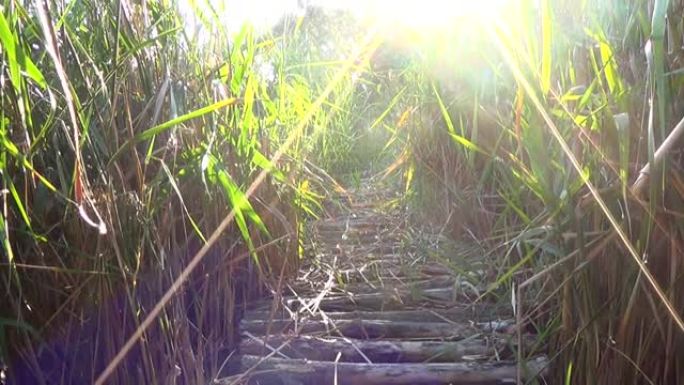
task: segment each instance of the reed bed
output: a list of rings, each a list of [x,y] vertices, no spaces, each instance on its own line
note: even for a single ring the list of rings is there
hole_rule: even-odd
[[[681,219],[684,189],[678,145],[682,131],[681,70],[684,2],[673,0],[510,1],[490,14],[456,18],[449,28],[432,33],[396,26],[385,29],[356,20],[349,12],[310,6],[263,32],[246,25],[232,32],[208,2],[191,2],[189,9],[172,2],[3,1],[0,17],[0,165],[2,192],[0,282],[0,356],[13,383],[207,383],[224,372],[237,342],[237,322],[245,305],[282,286],[307,256],[304,237],[307,219],[325,215],[324,198],[369,176],[397,179],[409,204],[406,232],[420,234],[437,258],[479,254],[478,272],[493,282],[481,295],[509,299],[518,322],[537,331],[548,343],[555,384],[683,384],[684,311]]]

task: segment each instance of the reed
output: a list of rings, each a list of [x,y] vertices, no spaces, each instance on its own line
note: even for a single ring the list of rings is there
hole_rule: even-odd
[[[325,212],[320,200],[336,189],[331,177],[357,184],[368,169],[402,181],[414,226],[438,235],[440,248],[424,247],[446,259],[479,260],[478,269],[493,282],[484,294],[516,308],[518,321],[539,332],[551,353],[555,384],[684,383],[679,357],[684,354],[681,215],[684,193],[680,155],[675,149],[684,112],[680,96],[684,5],[678,1],[651,0],[517,1],[476,18],[466,14],[438,33],[364,24],[347,12],[309,6],[302,15],[288,15],[267,32],[246,25],[231,33],[209,2],[198,1],[182,11],[175,2],[3,1],[0,14],[0,165],[2,189],[0,284],[0,358],[11,365],[10,378],[19,383],[184,383],[207,383],[226,370],[237,339],[236,323],[245,305],[269,291],[278,291],[304,258],[304,221]],[[185,26],[189,19],[199,32]]]
[[[109,366],[106,383],[207,383],[218,375],[236,345],[236,322],[245,303],[280,285],[299,266],[302,218],[319,212],[320,178],[304,162],[315,154],[322,164],[346,155],[339,136],[334,140],[328,129],[349,127],[351,77],[367,50],[354,57],[350,39],[335,29],[316,35],[329,14],[284,17],[277,28],[262,34],[245,24],[235,35],[228,32],[208,3],[197,2],[182,15],[176,4],[165,2],[122,2],[3,2],[0,18],[0,41],[2,45],[2,94],[0,166],[2,173],[3,211],[0,220],[2,240],[0,319],[0,359],[10,364],[10,380],[20,383],[92,383]],[[184,25],[192,18],[211,39],[205,43]],[[328,38],[338,36],[334,51],[325,54],[317,52]],[[222,234],[210,236],[230,212],[234,219]],[[350,59],[330,61],[340,53]],[[135,335],[141,336],[129,346],[125,342]]]
[[[600,1],[517,2],[480,23],[458,22],[447,36],[429,37],[407,71],[414,84],[432,85],[412,88],[411,96],[400,101],[400,108],[419,108],[411,128],[397,131],[396,140],[404,143],[401,161],[408,192],[414,195],[416,217],[432,222],[434,228],[464,244],[476,244],[475,250],[489,250],[489,271],[497,278],[489,291],[518,306],[520,321],[532,326],[548,337],[556,374],[555,383],[678,383],[683,381],[677,355],[682,353],[682,267],[678,257],[682,240],[677,207],[681,206],[679,153],[659,150],[659,160],[654,157],[672,131],[675,141],[679,130],[673,130],[683,111],[677,95],[681,77],[676,65],[680,57],[676,35],[682,26],[677,16],[683,7],[677,2],[643,1],[612,2]],[[463,61],[480,64],[468,70],[432,73],[427,69],[456,67]],[[645,179],[640,170],[656,165]]]

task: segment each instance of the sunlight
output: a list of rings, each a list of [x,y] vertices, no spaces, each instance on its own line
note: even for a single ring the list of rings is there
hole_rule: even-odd
[[[490,18],[492,14],[498,11],[512,0],[482,0],[478,1],[460,0],[426,0],[418,1],[412,0],[408,1],[377,0],[369,1],[355,0],[348,3],[353,11],[375,18],[381,21],[396,23],[407,27],[425,31],[432,31],[440,29],[449,28],[456,19],[464,17],[472,18]],[[330,3],[338,3],[331,0]]]
[[[466,17],[471,21],[479,19],[488,19],[514,0],[481,0],[477,1],[463,0],[395,0],[311,0],[308,4],[326,8],[347,10],[364,19],[377,21],[381,23],[394,24],[413,29],[427,32],[451,27],[456,19]],[[179,1],[181,12],[189,18],[196,9],[208,9],[205,5],[209,3],[230,33],[237,33],[245,22],[251,23],[259,32],[269,28],[277,23],[282,16],[289,14],[300,15],[303,9],[301,5],[307,1],[287,0],[262,0],[244,1],[226,0],[222,1],[210,0],[203,5],[193,1]]]
[[[207,0],[203,1],[189,0],[179,0],[178,7],[186,23],[186,30],[192,34],[197,34],[200,40],[210,39],[202,30],[202,20],[215,21],[214,16],[221,21],[221,27],[231,35],[237,33],[245,23],[250,23],[258,31],[263,31],[272,27],[278,22],[281,17],[287,14],[297,14],[301,9],[298,5],[297,0],[258,0],[246,1],[224,0]]]

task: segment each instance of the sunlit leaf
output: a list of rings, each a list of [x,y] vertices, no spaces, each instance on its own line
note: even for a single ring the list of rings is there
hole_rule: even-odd
[[[267,158],[258,150],[254,150],[253,153],[252,162],[264,170],[270,173],[280,182],[285,182],[285,175],[273,165],[273,163]]]
[[[238,98],[228,98],[223,100],[190,112],[148,129],[139,134],[134,137],[134,142],[138,142],[146,140],[167,130],[179,124],[215,111],[234,104],[238,102]]]
[[[541,6],[542,22],[542,49],[541,72],[541,78],[540,76],[542,93],[545,95],[549,92],[551,86],[552,64],[552,27],[553,23],[551,5],[549,0],[541,0],[540,4]]]

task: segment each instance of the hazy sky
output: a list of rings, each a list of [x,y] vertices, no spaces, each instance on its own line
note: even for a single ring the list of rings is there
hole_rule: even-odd
[[[310,0],[309,3],[328,7],[349,9],[360,16],[401,23],[409,26],[421,28],[434,28],[449,22],[455,17],[471,14],[486,13],[504,4],[516,0],[366,0]],[[245,21],[250,21],[258,30],[268,28],[277,22],[284,13],[296,13],[299,9],[297,0],[208,0],[220,15],[229,31],[236,32]],[[180,0],[179,4],[184,11],[190,13],[190,0]],[[203,1],[193,0],[196,4]]]

